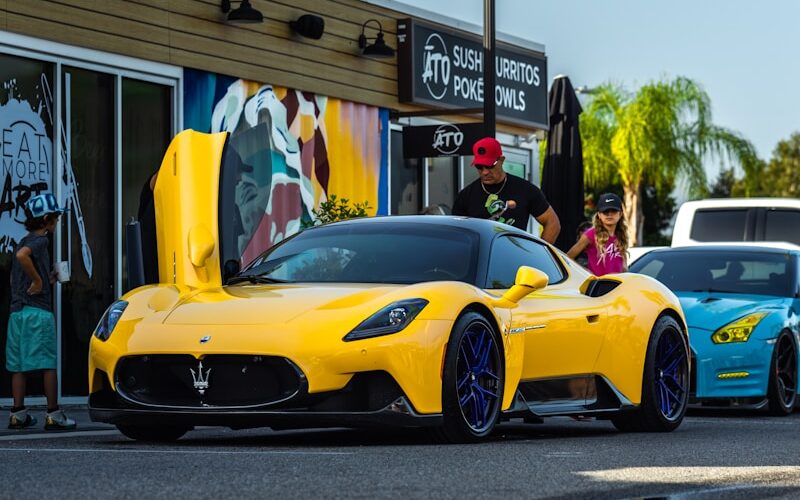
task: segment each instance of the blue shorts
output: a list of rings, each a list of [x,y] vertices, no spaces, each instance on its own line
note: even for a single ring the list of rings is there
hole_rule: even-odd
[[[11,372],[25,372],[46,369],[56,369],[57,363],[57,352],[55,322],[52,312],[26,305],[22,310],[11,313],[8,324],[6,348],[6,369]]]

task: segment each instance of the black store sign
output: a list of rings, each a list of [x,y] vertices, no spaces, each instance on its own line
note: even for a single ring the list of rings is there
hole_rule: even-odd
[[[400,101],[442,108],[478,108],[483,106],[483,66],[484,52],[481,37],[410,19],[398,20],[398,68]],[[496,85],[495,92],[497,120],[527,127],[548,129],[547,94],[547,69],[546,58],[543,54],[498,42],[496,48]]]
[[[405,158],[429,158],[443,156],[467,156],[472,155],[472,145],[485,135],[483,123],[454,124],[446,123],[441,125],[425,126],[403,127],[403,154]]]

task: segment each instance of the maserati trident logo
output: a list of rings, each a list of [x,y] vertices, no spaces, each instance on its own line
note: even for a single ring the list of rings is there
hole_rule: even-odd
[[[196,374],[195,370],[190,368],[193,380],[193,386],[198,392],[202,396],[209,386],[209,379],[211,368],[210,368],[203,373],[203,364],[200,360],[197,373]]]

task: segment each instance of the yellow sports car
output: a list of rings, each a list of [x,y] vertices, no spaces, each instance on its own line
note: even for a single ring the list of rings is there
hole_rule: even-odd
[[[237,162],[227,134],[204,134],[188,131],[178,135],[167,152],[155,188],[160,284],[137,287],[110,306],[93,334],[89,359],[90,413],[93,420],[114,423],[125,435],[138,440],[175,440],[196,425],[287,428],[367,425],[430,426],[441,439],[453,442],[476,441],[487,436],[501,419],[577,415],[609,418],[622,431],[671,431],[679,426],[685,413],[690,378],[687,332],[679,301],[667,288],[649,277],[635,274],[592,276],[557,250],[530,234],[494,221],[445,216],[377,217],[346,221],[304,230],[266,251],[233,276],[226,276],[224,238],[219,237],[221,225],[229,224],[219,182]]]

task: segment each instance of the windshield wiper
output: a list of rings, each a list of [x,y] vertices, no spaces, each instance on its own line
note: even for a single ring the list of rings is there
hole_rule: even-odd
[[[247,281],[253,284],[267,284],[284,283],[288,283],[288,281],[270,277],[258,275],[243,275],[239,276],[234,276],[229,279],[226,284],[229,285],[235,284]]]

